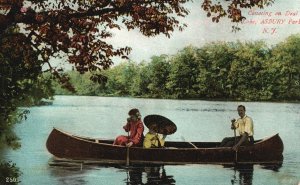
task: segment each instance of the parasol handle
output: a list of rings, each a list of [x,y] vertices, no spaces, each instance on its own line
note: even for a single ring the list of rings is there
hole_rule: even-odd
[[[160,149],[161,145],[160,139],[158,133],[156,133],[156,136],[155,136],[158,143],[158,146]]]

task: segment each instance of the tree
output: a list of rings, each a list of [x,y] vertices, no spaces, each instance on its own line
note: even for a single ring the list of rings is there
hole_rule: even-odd
[[[108,80],[105,87],[106,87],[106,91],[110,94],[114,95],[127,96],[131,93],[134,80],[134,77],[137,75],[136,64],[132,62],[124,62],[114,67],[107,71],[107,74]]]
[[[6,162],[0,161],[1,162],[0,165],[0,184],[7,184],[7,178],[10,177],[19,178],[21,175],[22,174],[20,170],[16,165],[11,162]],[[19,182],[11,182],[11,184],[19,184]]]
[[[197,82],[199,85],[199,96],[202,98],[224,98],[228,97],[229,93],[229,88],[227,80],[228,74],[230,70],[231,62],[233,61],[236,50],[233,43],[216,42],[214,43],[208,44],[201,48],[197,51],[197,55],[199,59],[200,64],[199,65],[199,73],[197,77]]]
[[[171,66],[167,84],[167,88],[172,95],[176,98],[193,98],[197,97],[198,90],[198,86],[196,85],[197,77],[197,76],[199,72],[198,68],[199,62],[197,58],[196,49],[195,47],[190,46],[185,48],[172,58],[170,66]]]
[[[230,97],[245,100],[250,100],[254,99],[257,100],[261,100],[262,96],[261,92],[265,90],[263,85],[264,78],[261,74],[264,69],[264,64],[268,58],[269,49],[263,41],[258,41],[256,42],[248,42],[244,43],[238,42],[237,45],[238,50],[234,55],[234,60],[232,61],[230,71],[228,75],[228,83],[230,86],[231,92]],[[267,97],[267,99],[271,97]]]
[[[149,96],[150,92],[149,88],[148,88],[151,81],[150,75],[151,71],[149,69],[149,64],[144,63],[146,62],[140,62],[136,69],[136,76],[133,77],[133,83],[130,90],[130,94],[133,96],[142,96],[144,97]]]
[[[167,93],[166,83],[170,72],[170,64],[168,60],[168,56],[166,55],[162,55],[160,56],[153,56],[151,59],[151,61],[148,67],[148,69],[150,72],[150,80],[151,80],[148,86],[148,88],[150,91],[150,95],[151,97],[160,98],[165,97]]]
[[[14,124],[18,122],[22,117],[26,118],[26,113],[29,111],[23,110],[18,110],[18,106],[29,106],[38,104],[42,98],[47,98],[53,95],[54,92],[50,88],[51,83],[50,79],[44,78],[42,75],[41,64],[42,60],[39,60],[34,49],[27,45],[22,45],[27,38],[22,34],[18,33],[18,30],[8,30],[0,40],[0,86],[1,84],[0,93],[0,144],[5,143],[14,148],[18,148],[19,145],[18,140],[12,129]],[[16,46],[11,44],[12,42],[21,43]]]
[[[155,1],[141,0],[137,1],[129,0],[103,0],[99,1],[91,0],[71,0],[55,1],[33,0],[17,0],[11,1],[5,0],[1,0],[0,9],[3,13],[0,14],[0,35],[3,36],[7,29],[19,25],[23,28],[22,36],[24,37],[22,44],[34,49],[38,57],[42,58],[42,62],[48,64],[50,69],[54,75],[64,82],[58,72],[49,62],[50,57],[60,57],[67,56],[67,61],[75,66],[78,71],[82,73],[89,71],[107,69],[112,63],[111,57],[116,56],[120,56],[125,58],[130,51],[130,47],[116,48],[108,43],[106,39],[112,36],[109,30],[116,29],[121,29],[122,25],[129,30],[138,29],[146,36],[153,36],[162,33],[169,37],[171,32],[177,28],[181,31],[186,25],[178,22],[178,16],[183,17],[188,14],[188,10],[182,6],[189,0],[170,0]],[[11,42],[18,47],[19,42]],[[14,38],[20,38],[16,34]],[[97,79],[101,81],[101,76]]]
[[[255,7],[257,7],[261,9],[272,4],[276,0],[222,0],[224,1],[216,0],[203,0],[202,6],[201,6],[203,10],[207,12],[207,17],[212,17],[212,21],[218,23],[222,17],[226,17],[232,21],[230,22],[237,23],[242,22],[242,21],[247,18],[243,16],[243,9],[249,9]]]
[[[123,26],[129,30],[138,29],[146,36],[154,36],[161,33],[169,37],[171,33],[177,28],[181,31],[186,25],[179,22],[178,17],[185,17],[189,12],[183,5],[191,0],[161,0],[157,1],[141,0],[136,1],[132,0],[67,0],[57,1],[35,0],[0,0],[0,37],[9,29],[20,25],[22,28],[22,33],[25,38],[22,43],[36,50],[36,54],[42,59],[43,63],[48,64],[50,69],[66,88],[71,88],[70,85],[64,84],[68,79],[58,74],[60,73],[49,62],[50,57],[61,57],[66,56],[68,62],[75,66],[78,71],[82,73],[96,70],[107,69],[112,63],[111,57],[115,56],[120,56],[125,58],[130,51],[130,47],[116,48],[108,43],[106,39],[112,36],[110,29],[119,29]],[[213,0],[203,0],[202,9],[207,12],[208,17],[212,16],[212,22],[219,22],[219,19],[226,16],[234,22],[240,22],[244,19],[241,9],[256,7],[262,8],[272,3],[275,0],[227,0],[222,2]],[[100,75],[91,76],[91,78],[99,81],[103,80]],[[15,42],[11,42],[17,46],[21,43]],[[18,39],[21,35],[14,35]]]
[[[120,56],[125,58],[130,51],[130,47],[116,48],[107,42],[107,38],[112,36],[111,29],[121,29],[122,26],[129,30],[138,29],[146,36],[154,36],[160,33],[170,37],[170,33],[177,29],[182,30],[186,25],[179,22],[177,17],[183,17],[188,14],[188,10],[182,5],[190,0],[170,0],[155,1],[141,0],[137,1],[131,0],[63,0],[59,1],[55,0],[0,0],[0,46],[1,94],[0,137],[2,137],[7,125],[12,122],[7,119],[12,117],[13,112],[17,111],[18,102],[27,96],[30,88],[32,88],[43,71],[41,68],[48,64],[48,69],[64,88],[74,92],[75,90],[71,83],[69,82],[70,78],[63,73],[63,69],[52,65],[49,60],[53,57],[57,58],[62,57],[72,65],[81,73],[89,71],[98,71],[103,69],[107,69],[112,65],[112,56]],[[108,79],[100,73],[94,73],[89,79],[99,82],[104,82]]]
[[[179,22],[178,17],[185,17],[189,12],[183,5],[191,0],[165,0],[155,1],[141,0],[137,1],[129,0],[103,0],[99,1],[91,0],[67,0],[57,1],[35,0],[0,0],[0,38],[9,38],[9,43],[20,49],[24,44],[27,48],[35,51],[27,53],[27,58],[39,57],[41,66],[48,64],[50,71],[59,81],[64,88],[74,91],[74,89],[69,82],[69,78],[62,73],[64,69],[59,69],[51,65],[49,59],[53,57],[65,57],[67,62],[75,66],[76,70],[82,73],[89,71],[93,71],[107,69],[112,65],[112,57],[119,56],[126,58],[130,51],[129,47],[116,48],[107,42],[107,38],[112,36],[111,29],[121,29],[122,26],[129,30],[138,29],[146,36],[154,36],[160,34],[165,34],[168,38],[175,29],[183,30],[186,25]],[[236,0],[226,1],[219,3],[209,0],[203,0],[202,6],[203,10],[207,12],[207,16],[213,15],[212,22],[219,22],[219,19],[226,16],[234,22],[240,22],[244,18],[240,10],[246,8],[251,8],[256,6],[261,8],[273,2],[273,0],[252,0],[246,1]],[[96,73],[90,77],[92,81],[105,82],[106,78],[100,73]],[[21,33],[8,35],[9,30],[17,29],[21,26]],[[7,45],[3,45],[2,49],[8,49]],[[227,10],[222,7],[228,7]]]
[[[69,72],[70,80],[74,85],[77,90],[76,95],[96,95],[131,96],[159,98],[207,98],[211,99],[215,98],[222,99],[254,101],[287,100],[298,101],[300,96],[299,75],[299,53],[300,39],[299,35],[293,35],[270,49],[264,41],[246,42],[218,42],[207,44],[200,48],[188,47],[173,56],[164,55],[158,56],[153,56],[151,61],[148,63],[143,62],[138,64],[132,62],[128,63],[123,63],[103,72],[108,78],[106,85],[101,86],[89,80],[90,72],[81,75],[77,72]]]
[[[162,33],[168,38],[175,29],[182,30],[187,26],[179,21],[179,17],[185,17],[189,12],[183,5],[191,0],[97,0],[4,0],[0,0],[0,46],[1,84],[2,92],[1,102],[3,120],[7,120],[10,113],[16,110],[18,98],[26,97],[28,90],[34,87],[43,71],[42,67],[47,63],[48,69],[64,88],[74,92],[74,88],[69,82],[70,78],[63,73],[63,69],[53,66],[50,62],[51,58],[63,57],[66,61],[72,65],[81,73],[108,69],[112,64],[112,57],[117,56],[126,58],[130,51],[129,47],[116,48],[107,42],[107,38],[112,37],[111,30],[124,28],[129,30],[136,29],[146,36],[151,37]],[[202,9],[207,12],[207,16],[212,16],[212,22],[219,22],[220,18],[226,16],[234,22],[241,22],[243,18],[241,9],[255,7],[263,8],[274,0],[231,0],[220,3],[210,0],[203,0]],[[174,86],[172,80],[168,87],[177,87],[176,93],[183,97],[191,92],[193,97],[197,91],[192,86],[193,82],[188,82],[188,87],[181,83]],[[99,82],[104,82],[108,79],[100,73],[91,73],[90,79]],[[129,93],[126,85],[121,93]],[[184,73],[175,67],[173,70]],[[171,79],[179,75],[174,73]],[[48,84],[43,87],[37,86],[39,88],[47,88]],[[46,89],[44,93],[50,93]],[[188,92],[183,91],[186,87]],[[194,81],[194,72],[192,76]]]
[[[270,60],[269,68],[270,82],[272,86],[272,90],[276,99],[291,100],[299,100],[300,94],[300,84],[299,86],[300,78],[300,38],[300,34],[296,34],[289,37],[284,41],[276,45],[272,50],[272,57]]]

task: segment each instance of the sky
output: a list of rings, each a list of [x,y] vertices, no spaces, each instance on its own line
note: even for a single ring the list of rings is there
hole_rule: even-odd
[[[224,18],[218,23],[212,23],[211,18],[207,18],[205,13],[201,8],[201,0],[195,0],[191,3],[188,3],[186,7],[190,10],[190,14],[181,20],[189,26],[183,31],[177,31],[173,32],[171,38],[161,35],[150,38],[142,35],[138,30],[128,31],[125,29],[117,30],[113,30],[113,38],[111,38],[109,42],[118,47],[127,46],[131,47],[132,51],[128,58],[136,62],[146,61],[150,60],[151,56],[165,54],[171,55],[176,53],[185,47],[191,45],[198,47],[200,47],[207,43],[217,41],[248,41],[263,40],[267,42],[268,44],[273,45],[283,40],[287,37],[292,34],[300,33],[300,0],[275,0],[275,3],[271,6],[264,9],[247,9],[244,13],[248,22],[238,25],[242,30],[234,34],[231,27],[233,24],[228,19]],[[261,24],[263,19],[274,19],[274,24]],[[290,19],[294,21],[298,21],[296,25],[289,24]],[[118,64],[121,60],[114,58],[114,63]],[[280,12],[282,15],[275,15],[276,12]],[[253,23],[255,20],[256,24]]]
[[[261,9],[248,9],[243,12],[243,15],[247,18],[245,24],[239,24],[241,31],[234,33],[231,27],[234,25],[228,19],[224,18],[218,23],[213,23],[210,18],[207,17],[205,12],[201,8],[201,4],[202,0],[195,0],[184,5],[189,9],[190,14],[184,18],[179,19],[189,26],[183,31],[173,31],[171,38],[161,35],[153,37],[147,37],[143,35],[137,30],[127,31],[124,26],[122,30],[111,30],[114,36],[107,41],[115,47],[123,47],[128,46],[132,48],[129,59],[136,62],[149,61],[152,56],[164,54],[171,55],[175,54],[187,46],[191,45],[197,47],[201,47],[207,43],[221,41],[250,41],[263,40],[271,46],[283,40],[292,34],[300,33],[300,0],[275,0],[275,3],[271,6]],[[112,58],[115,66],[124,60],[117,57]],[[53,62],[58,63],[55,58]],[[294,24],[290,24],[292,20]],[[271,18],[272,23],[269,22]],[[266,21],[261,22],[266,19]]]

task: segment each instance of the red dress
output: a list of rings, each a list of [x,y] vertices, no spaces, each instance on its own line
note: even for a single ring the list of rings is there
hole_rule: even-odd
[[[123,127],[126,132],[130,131],[130,133],[129,137],[127,136],[121,135],[116,138],[114,142],[114,145],[125,145],[130,142],[133,142],[133,146],[142,146],[144,135],[143,136],[144,127],[143,122],[140,120],[139,120],[135,122],[133,121],[131,121],[128,123]]]

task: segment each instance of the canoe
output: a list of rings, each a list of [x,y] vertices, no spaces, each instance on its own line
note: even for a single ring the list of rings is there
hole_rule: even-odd
[[[141,147],[129,147],[129,153],[127,153],[127,147],[123,146],[118,146],[112,145],[113,140],[99,139],[78,136],[62,131],[54,127],[48,138],[46,144],[48,151],[58,159],[62,159],[86,161],[93,161],[101,163],[114,164],[125,164],[129,158],[130,164],[209,164],[232,164],[236,163],[243,164],[278,164],[283,162],[283,143],[278,133],[270,137],[255,141],[254,145],[240,147],[237,153],[233,151],[230,147],[217,147],[221,142],[175,142],[167,141],[164,148],[150,148],[146,149]]]

